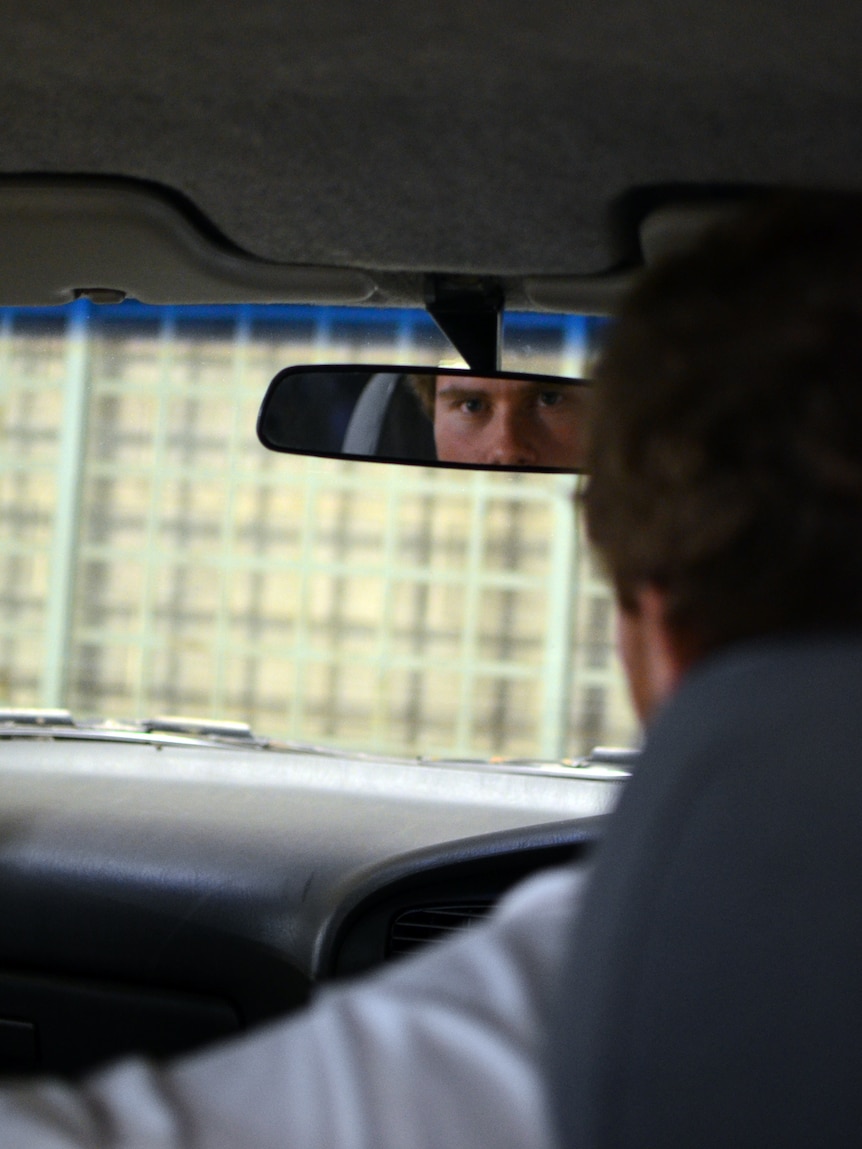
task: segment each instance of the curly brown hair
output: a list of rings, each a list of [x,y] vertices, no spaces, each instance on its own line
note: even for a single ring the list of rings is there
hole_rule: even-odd
[[[597,370],[589,464],[590,479],[584,497],[589,535],[605,562],[623,607],[633,608],[637,588],[651,584],[666,592],[666,619],[677,635],[702,651],[739,639],[779,632],[862,626],[862,198],[836,193],[799,193],[761,199],[719,225],[695,248],[646,273],[623,306]]]

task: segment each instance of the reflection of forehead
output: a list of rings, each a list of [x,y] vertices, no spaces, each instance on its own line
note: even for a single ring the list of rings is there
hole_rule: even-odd
[[[560,389],[571,385],[563,381],[558,384],[552,382],[508,379],[493,379],[465,376],[456,378],[444,376],[437,378],[437,396],[449,398],[467,398],[479,395],[485,396],[516,397]]]

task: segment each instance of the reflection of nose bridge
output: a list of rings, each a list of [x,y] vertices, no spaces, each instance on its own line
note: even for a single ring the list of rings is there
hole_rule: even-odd
[[[535,461],[535,452],[530,438],[528,421],[516,403],[501,403],[498,410],[495,457],[498,462],[512,464],[527,464]]]
[[[498,407],[499,416],[498,425],[501,435],[505,435],[507,439],[514,441],[518,438],[522,430],[520,418],[514,404],[503,402]]]

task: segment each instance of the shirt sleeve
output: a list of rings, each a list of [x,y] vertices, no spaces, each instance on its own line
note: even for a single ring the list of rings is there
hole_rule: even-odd
[[[367,978],[323,992],[311,1008],[243,1037],[161,1067],[140,1059],[125,1061],[74,1086],[47,1079],[0,1090],[0,1142],[8,1149],[329,1149],[448,1149],[460,1145],[492,1145],[497,1149],[550,1149],[553,1143],[540,1070],[540,1020],[571,915],[575,913],[584,875],[568,868],[544,872],[514,889],[486,922],[453,941],[442,943]]]

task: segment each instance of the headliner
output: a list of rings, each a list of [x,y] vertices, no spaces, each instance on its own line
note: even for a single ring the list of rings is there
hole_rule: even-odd
[[[235,245],[269,260],[376,269],[584,274],[607,270],[631,255],[609,211],[630,190],[669,183],[862,186],[862,71],[858,0],[614,0],[435,0],[421,4],[403,0],[243,0],[151,0],[147,5],[19,0],[19,12],[5,5],[0,36],[1,173],[115,174],[157,181],[187,196]]]

